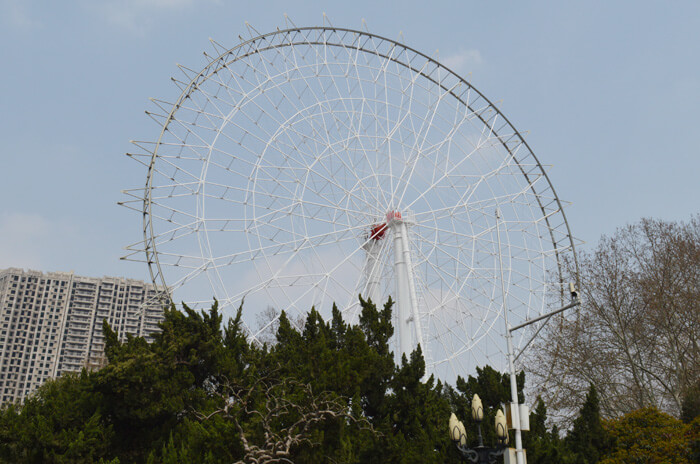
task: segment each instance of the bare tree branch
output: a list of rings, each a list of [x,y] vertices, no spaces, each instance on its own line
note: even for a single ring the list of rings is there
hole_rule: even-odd
[[[346,401],[328,392],[314,393],[310,385],[302,383],[290,378],[278,379],[270,377],[259,378],[249,385],[226,382],[218,395],[225,406],[205,415],[196,411],[191,412],[200,421],[210,420],[214,416],[220,415],[232,421],[238,431],[245,455],[237,464],[257,464],[292,463],[290,458],[294,449],[304,444],[312,446],[319,445],[312,438],[313,427],[324,422],[341,419],[347,423],[354,423],[362,429],[373,431],[371,424],[364,418],[353,417]]]
[[[611,237],[603,237],[594,252],[583,254],[580,259],[582,308],[573,318],[558,318],[547,328],[526,363],[531,377],[538,382],[537,388],[555,417],[566,422],[582,402],[589,385],[594,384],[600,393],[602,414],[608,417],[614,417],[641,407],[652,406],[679,416],[683,394],[700,376],[699,330],[700,324],[700,215],[685,223],[645,220],[637,224],[620,229]]]

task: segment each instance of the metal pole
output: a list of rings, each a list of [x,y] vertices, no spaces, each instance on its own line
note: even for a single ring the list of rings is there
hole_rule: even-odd
[[[527,326],[546,318],[549,318],[568,309],[572,308],[581,304],[580,300],[576,299],[571,303],[559,309],[535,318],[527,320],[523,323],[516,326],[511,329],[513,332]]]
[[[411,318],[414,328],[413,334],[415,334],[413,350],[414,347],[422,342],[422,331],[420,321],[420,316],[418,312],[417,301],[417,296],[416,292],[412,261],[410,250],[408,224],[407,226],[406,220],[410,218],[405,218],[401,224],[402,230],[404,261],[406,263],[407,279],[409,290],[411,314]],[[427,354],[425,346],[421,346],[424,356]]]
[[[512,402],[511,413],[512,423],[515,435],[516,455],[516,460],[517,464],[524,464],[524,459],[522,447],[522,439],[520,427],[520,415],[517,391],[517,382],[514,364],[514,358],[511,329],[508,320],[508,313],[506,301],[505,283],[503,272],[503,266],[501,250],[500,227],[500,221],[501,217],[500,210],[496,208],[496,225],[501,286],[503,301],[503,310],[506,333],[508,359],[510,374],[510,381]]]
[[[374,304],[379,308],[381,296],[380,295],[380,286],[379,251],[381,246],[378,240],[371,238],[364,246],[366,254],[365,265],[365,274],[367,282],[365,298],[371,299]]]
[[[387,215],[387,224],[391,227],[394,237],[394,267],[397,305],[399,346],[400,350],[399,357],[404,354],[409,355],[413,349],[413,340],[411,326],[414,311],[409,280],[412,276],[409,269],[409,262],[406,261],[407,255],[404,251],[404,241],[403,236],[406,231],[406,226],[400,216]]]
[[[516,460],[517,464],[524,464],[520,423],[520,411],[517,393],[517,382],[514,361],[512,341],[512,336],[509,326],[506,321],[508,353],[509,368],[510,370],[510,378],[512,402],[514,406],[511,409],[511,414],[515,436],[516,454]]]

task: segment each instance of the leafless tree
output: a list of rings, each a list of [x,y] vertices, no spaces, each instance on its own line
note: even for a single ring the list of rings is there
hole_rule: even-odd
[[[229,382],[220,394],[226,405],[206,415],[194,411],[194,415],[201,421],[207,420],[216,415],[221,415],[233,421],[238,431],[245,455],[243,459],[234,464],[257,464],[294,463],[290,458],[295,447],[305,444],[313,446],[318,444],[312,438],[313,425],[340,418],[345,421],[357,424],[363,429],[372,430],[370,423],[366,419],[353,416],[346,401],[327,392],[315,394],[310,386],[289,378],[280,380],[270,378],[256,380],[252,385],[244,386]]]
[[[280,311],[269,305],[265,310],[256,315],[257,330],[255,339],[259,346],[266,344],[269,346],[276,344],[276,337],[279,326],[279,319]],[[308,314],[303,313],[290,318],[291,324],[299,330],[303,330]],[[291,317],[288,313],[287,318]]]
[[[686,223],[669,222],[646,219],[637,224],[620,229],[611,237],[603,237],[594,251],[580,255],[580,288],[583,304],[579,312],[552,321],[532,353],[527,366],[550,410],[559,416],[554,418],[566,421],[581,403],[590,384],[594,384],[599,391],[603,416],[612,417],[646,406],[653,406],[677,416],[680,414],[682,394],[700,378],[700,217],[696,216]]]

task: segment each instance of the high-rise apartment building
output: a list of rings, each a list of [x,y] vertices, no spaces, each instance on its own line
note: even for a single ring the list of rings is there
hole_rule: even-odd
[[[163,304],[158,302],[158,292],[153,284],[130,279],[107,277],[98,278],[82,277],[62,272],[47,273],[12,268],[0,271],[0,404],[23,400],[47,379],[58,377],[63,373],[98,366],[104,363],[104,338],[102,332],[102,321],[106,320],[123,340],[129,334],[147,337],[159,330],[157,323],[163,319]]]

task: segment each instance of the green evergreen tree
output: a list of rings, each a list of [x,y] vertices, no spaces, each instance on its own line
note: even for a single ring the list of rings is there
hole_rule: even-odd
[[[90,380],[87,374],[67,374],[60,379],[48,381],[19,408],[14,406],[4,409],[0,415],[0,429],[5,431],[0,442],[0,462],[15,463],[90,463],[97,462],[107,451],[108,444],[114,437],[112,427],[104,421],[98,410],[99,397],[90,393]]]
[[[538,396],[536,406],[529,416],[530,430],[523,434],[523,445],[527,452],[527,459],[529,464],[559,464],[566,461],[566,451],[556,428],[556,427],[549,431],[546,424],[547,418],[547,413],[546,406],[540,397]]]
[[[565,442],[575,464],[593,464],[598,462],[603,454],[611,448],[611,440],[602,423],[600,415],[600,408],[599,399],[595,387],[591,385],[578,417],[574,420],[572,428],[566,437]]]

